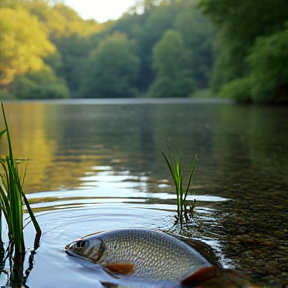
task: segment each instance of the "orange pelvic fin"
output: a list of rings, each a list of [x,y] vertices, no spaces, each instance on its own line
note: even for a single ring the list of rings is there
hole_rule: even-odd
[[[132,274],[134,270],[134,264],[126,262],[122,262],[124,263],[113,263],[105,264],[102,266],[110,272],[113,273],[127,276]]]

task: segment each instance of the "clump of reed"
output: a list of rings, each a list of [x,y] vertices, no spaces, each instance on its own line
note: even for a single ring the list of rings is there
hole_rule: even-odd
[[[192,178],[195,170],[198,154],[195,155],[193,164],[188,178],[187,185],[183,189],[183,178],[181,164],[181,156],[174,156],[171,152],[170,145],[167,139],[168,156],[161,149],[161,153],[162,153],[165,159],[174,182],[177,199],[177,216],[175,216],[176,220],[175,222],[178,223],[183,224],[185,219],[186,222],[190,220],[193,216],[193,212],[196,204],[196,200],[188,201],[187,198],[189,191],[190,186],[192,182]]]
[[[41,230],[39,225],[26,197],[23,190],[23,187],[26,169],[24,173],[23,179],[21,179],[18,169],[18,164],[23,161],[14,159],[10,134],[3,104],[1,101],[2,112],[4,120],[5,128],[0,131],[0,140],[3,140],[5,133],[7,137],[8,151],[8,155],[0,157],[0,167],[2,168],[0,172],[0,207],[5,217],[8,228],[8,232],[11,248],[15,247],[15,254],[25,254],[25,247],[23,231],[24,227],[23,218],[24,210],[25,206],[36,231],[36,239],[39,239],[41,234]]]

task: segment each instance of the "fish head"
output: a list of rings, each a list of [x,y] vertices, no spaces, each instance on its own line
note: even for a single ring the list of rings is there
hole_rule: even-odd
[[[104,241],[100,238],[99,238],[94,237],[94,238],[85,238],[77,240],[65,246],[65,251],[68,255],[87,260],[89,260],[94,263],[99,263],[102,257],[104,256],[106,248]]]

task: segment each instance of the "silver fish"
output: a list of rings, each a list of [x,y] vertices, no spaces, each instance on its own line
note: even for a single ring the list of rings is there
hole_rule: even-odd
[[[192,274],[201,268],[212,266],[203,256],[187,244],[170,235],[159,231],[139,229],[120,229],[100,233],[85,237],[71,243],[65,247],[65,251],[69,255],[88,260],[94,263],[100,264],[105,269],[116,275],[129,275],[134,278],[146,280],[167,280],[179,283],[184,278]]]

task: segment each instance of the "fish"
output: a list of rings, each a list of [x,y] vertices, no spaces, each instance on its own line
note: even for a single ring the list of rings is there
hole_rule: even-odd
[[[116,287],[135,288],[149,287],[158,288],[185,288],[189,287],[198,288],[263,288],[264,286],[252,283],[246,276],[231,269],[226,269],[213,265],[204,257],[191,246],[179,239],[169,234],[160,231],[143,229],[138,228],[136,229],[120,229],[101,232],[86,236],[65,246],[65,251],[69,256],[73,256],[100,265],[110,275],[121,281],[116,280],[109,283],[101,283],[106,287],[112,288]]]
[[[211,263],[192,247],[173,236],[160,231],[136,228],[134,229],[123,229],[111,230],[84,237],[65,246],[65,251],[68,255],[80,258],[102,266],[108,272],[116,276],[126,276],[147,281],[157,281],[162,280],[179,283],[190,275],[192,275],[201,268],[212,267]]]

